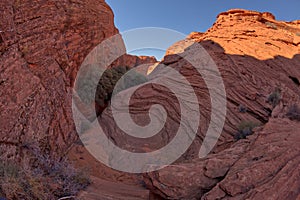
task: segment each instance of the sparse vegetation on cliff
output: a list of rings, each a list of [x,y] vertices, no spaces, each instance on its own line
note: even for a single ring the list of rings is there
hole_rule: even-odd
[[[251,121],[243,121],[245,122],[241,122],[237,127],[238,131],[234,137],[237,140],[244,139],[248,136],[252,134],[253,134],[253,130],[254,128],[259,126],[259,124]]]
[[[300,107],[296,104],[294,104],[290,106],[287,113],[287,117],[292,120],[300,121]]]
[[[277,27],[274,23],[270,22],[269,23],[268,21],[264,23],[266,24],[268,28],[273,28],[271,29],[277,30],[278,28]]]
[[[274,107],[275,107],[279,104],[281,97],[281,89],[277,88],[275,88],[274,92],[271,93],[268,98],[267,101],[269,103]]]

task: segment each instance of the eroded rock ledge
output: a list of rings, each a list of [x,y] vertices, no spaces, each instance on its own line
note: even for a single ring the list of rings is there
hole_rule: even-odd
[[[300,161],[300,149],[299,145],[300,139],[299,133],[300,123],[291,121],[287,119],[271,119],[262,130],[259,130],[245,140],[240,140],[229,148],[221,152],[209,156],[203,160],[194,160],[189,162],[171,166],[157,172],[150,173],[144,177],[151,190],[159,194],[166,199],[184,199],[188,200],[197,199],[209,200],[222,199],[295,199],[299,198],[300,192],[300,171],[299,167]]]

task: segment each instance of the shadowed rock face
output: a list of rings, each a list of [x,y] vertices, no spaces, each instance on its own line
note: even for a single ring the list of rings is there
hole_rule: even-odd
[[[0,94],[1,98],[0,105],[0,120],[1,124],[0,133],[0,156],[14,158],[23,157],[23,147],[36,140],[44,150],[62,154],[77,137],[72,117],[71,106],[71,90],[79,67],[86,56],[94,47],[107,38],[118,33],[114,25],[113,14],[108,5],[102,0],[67,1],[69,0],[55,1],[30,0],[14,1],[5,0],[0,2]],[[145,62],[157,62],[154,58],[125,55],[113,63],[111,67],[124,64],[132,67]]]

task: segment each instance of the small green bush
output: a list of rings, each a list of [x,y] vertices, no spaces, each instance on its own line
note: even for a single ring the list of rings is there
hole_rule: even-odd
[[[267,101],[269,103],[274,107],[276,107],[279,103],[281,99],[281,90],[278,88],[277,87],[274,91],[274,92],[271,93],[268,98]]]
[[[293,104],[293,105],[289,107],[287,114],[287,117],[292,120],[300,121],[300,109],[298,105],[297,104]]]
[[[19,175],[19,166],[9,161],[5,162],[1,162],[0,165],[0,177],[18,177]]]
[[[296,32],[296,35],[299,36],[300,36],[300,32]]]
[[[274,23],[270,22],[265,22],[265,24],[266,24],[268,28],[273,28],[271,29],[277,30],[278,29],[276,25]]]
[[[243,121],[245,122],[241,122],[237,127],[238,131],[235,135],[234,138],[237,140],[244,139],[248,136],[252,134],[253,134],[253,130],[254,128],[259,126],[259,124],[251,121]]]

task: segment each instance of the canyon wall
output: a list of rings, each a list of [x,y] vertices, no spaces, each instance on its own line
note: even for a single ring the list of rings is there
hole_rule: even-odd
[[[42,151],[55,153],[60,156],[77,138],[72,115],[71,104],[71,91],[78,70],[84,59],[93,48],[106,39],[118,33],[118,29],[114,25],[114,16],[110,7],[102,0],[98,1],[90,0],[79,1],[75,0],[70,1],[66,0],[59,1],[51,0],[47,1],[37,0],[29,0],[15,1],[5,0],[0,2],[0,111],[0,153],[2,158],[22,158],[27,146],[33,143],[38,143]],[[112,66],[125,65],[133,67],[141,63],[156,62],[155,58],[125,55],[113,63]]]

